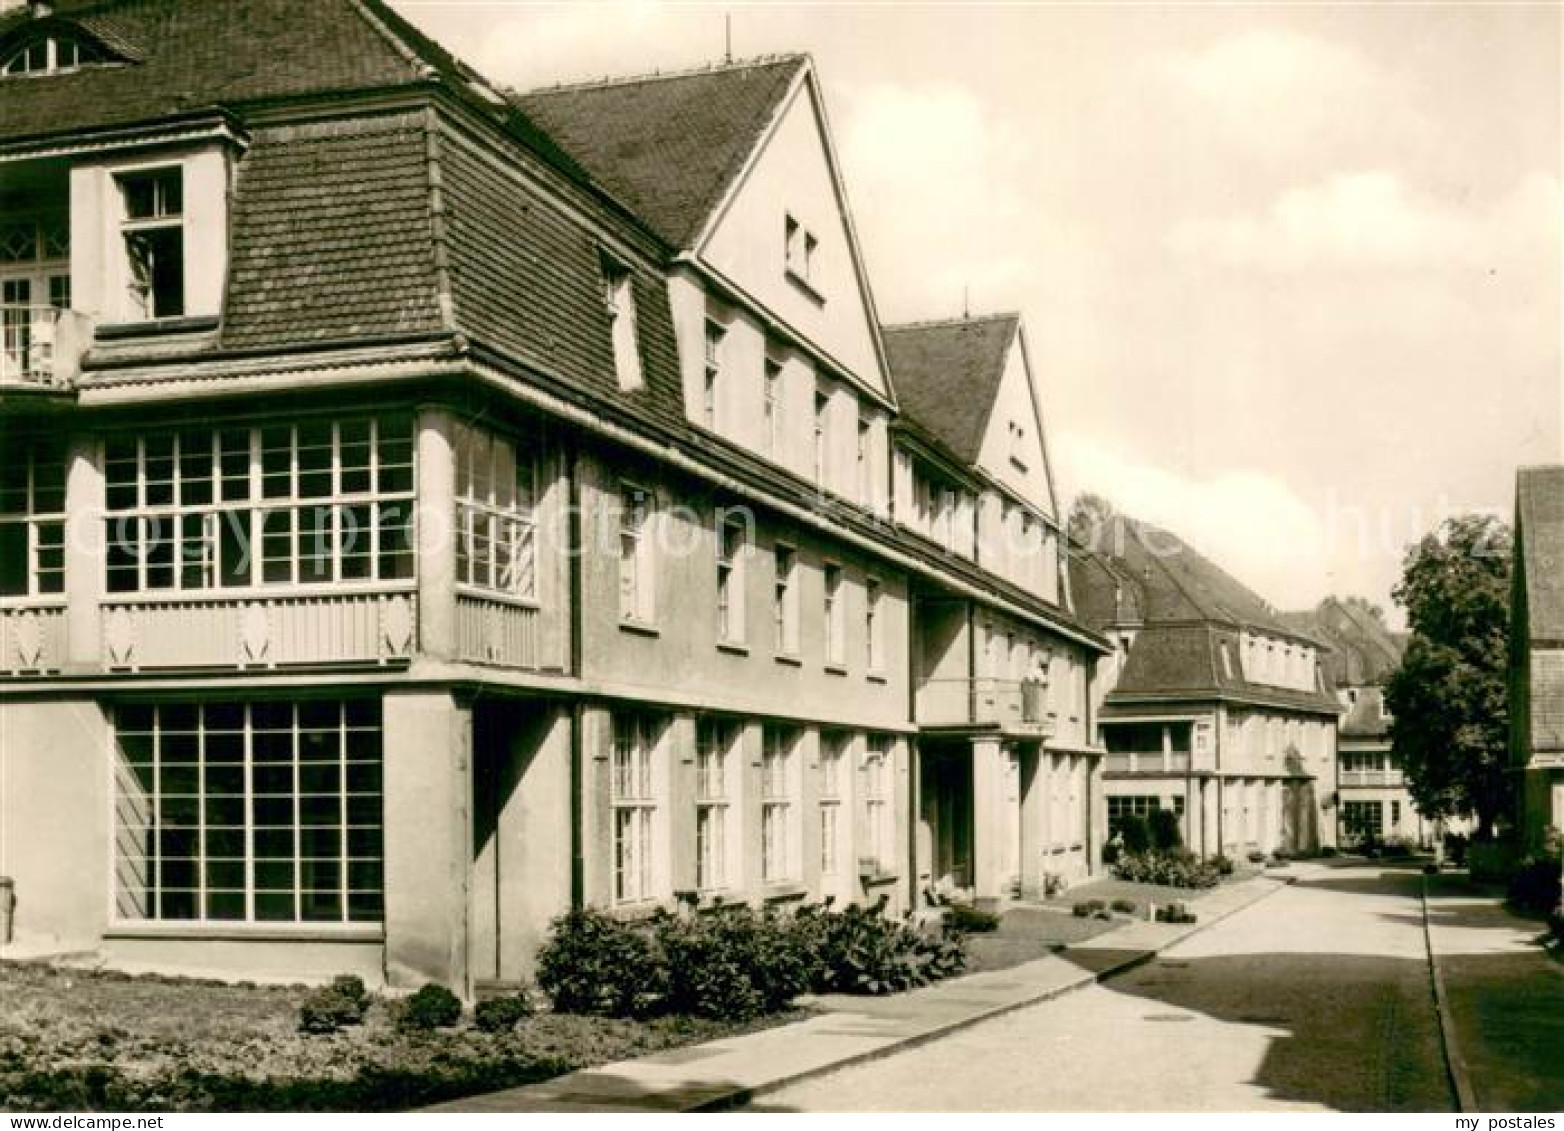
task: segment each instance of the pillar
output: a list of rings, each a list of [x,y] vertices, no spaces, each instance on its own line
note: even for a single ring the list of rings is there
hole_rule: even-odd
[[[1047,788],[1047,767],[1048,757],[1040,743],[1022,745],[1020,756],[1020,849],[1021,887],[1023,898],[1040,899],[1045,893],[1048,805]]]
[[[439,660],[453,660],[457,656],[455,492],[456,488],[455,433],[455,417],[444,408],[421,408],[417,420],[417,550],[419,649],[423,655]]]
[[[974,896],[980,900],[997,900],[1003,893],[1003,855],[1000,838],[1004,835],[1005,824],[1000,811],[1004,794],[1003,745],[998,739],[979,739],[972,742],[972,853]]]
[[[416,986],[431,980],[468,995],[467,943],[471,788],[471,713],[449,691],[389,691],[384,698],[384,752],[385,956],[387,982],[394,986]]]
[[[67,653],[64,667],[69,672],[88,672],[100,669],[100,616],[105,587],[107,533],[104,522],[106,503],[105,477],[98,455],[98,441],[91,436],[72,435],[66,452],[66,524],[64,554]]]

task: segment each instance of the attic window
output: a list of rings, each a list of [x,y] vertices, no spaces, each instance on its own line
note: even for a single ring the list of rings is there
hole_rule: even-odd
[[[819,264],[819,242],[817,237],[789,213],[785,218],[785,271],[789,279],[806,291],[816,301],[823,302],[823,298],[818,291],[816,277]]]
[[[185,290],[182,170],[173,168],[121,174],[118,179],[123,201],[122,227],[130,278],[130,297],[134,313],[138,319],[160,319],[184,315]]]
[[[0,70],[4,75],[45,74],[73,70],[79,67],[108,61],[101,51],[89,43],[64,35],[48,35],[34,38],[17,48],[6,58]]]
[[[1025,441],[1026,433],[1024,426],[1012,420],[1009,425],[1010,452],[1009,456],[1010,462],[1023,472],[1028,470]]]
[[[601,256],[601,265],[605,307],[609,320],[616,378],[620,389],[633,392],[643,386],[643,376],[639,349],[632,272],[626,264],[605,251]]]

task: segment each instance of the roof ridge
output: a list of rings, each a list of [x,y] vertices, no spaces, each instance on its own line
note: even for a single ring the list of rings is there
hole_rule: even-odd
[[[783,52],[738,59],[714,61],[666,71],[661,70],[621,76],[606,75],[599,78],[557,83],[523,90],[512,88],[508,92],[513,99],[552,94],[644,84],[664,80],[696,77],[794,62],[801,63],[809,59],[806,52]]]
[[[882,333],[922,328],[929,328],[970,323],[985,323],[1009,319],[1020,320],[1022,316],[1019,311],[999,311],[982,314],[949,316],[942,318],[918,320],[900,323],[881,324]]]

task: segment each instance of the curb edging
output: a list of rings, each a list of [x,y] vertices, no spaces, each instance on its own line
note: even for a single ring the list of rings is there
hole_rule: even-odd
[[[1480,1110],[1460,1046],[1452,1012],[1448,991],[1433,943],[1429,914],[1428,878],[1426,874],[1421,877],[1420,894],[1424,940],[1429,963],[1435,1013],[1438,1020],[1441,1044],[1448,1079],[1455,1097],[1458,1111],[1462,1113],[1476,1112]]]

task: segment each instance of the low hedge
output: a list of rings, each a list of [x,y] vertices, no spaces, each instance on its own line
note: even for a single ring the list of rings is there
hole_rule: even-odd
[[[1202,861],[1187,851],[1156,853],[1124,854],[1114,866],[1113,874],[1124,881],[1194,889],[1201,889],[1216,886],[1220,878],[1218,870],[1212,863]]]
[[[755,910],[741,904],[683,916],[660,911],[644,921],[628,922],[594,909],[578,909],[556,919],[539,954],[537,982],[558,1012],[614,1017],[688,1016],[743,1020],[782,1010],[805,991],[880,995],[913,988],[959,973],[965,966],[964,931],[947,927],[923,930],[884,915],[885,899],[872,907],[808,905],[790,914]]]

